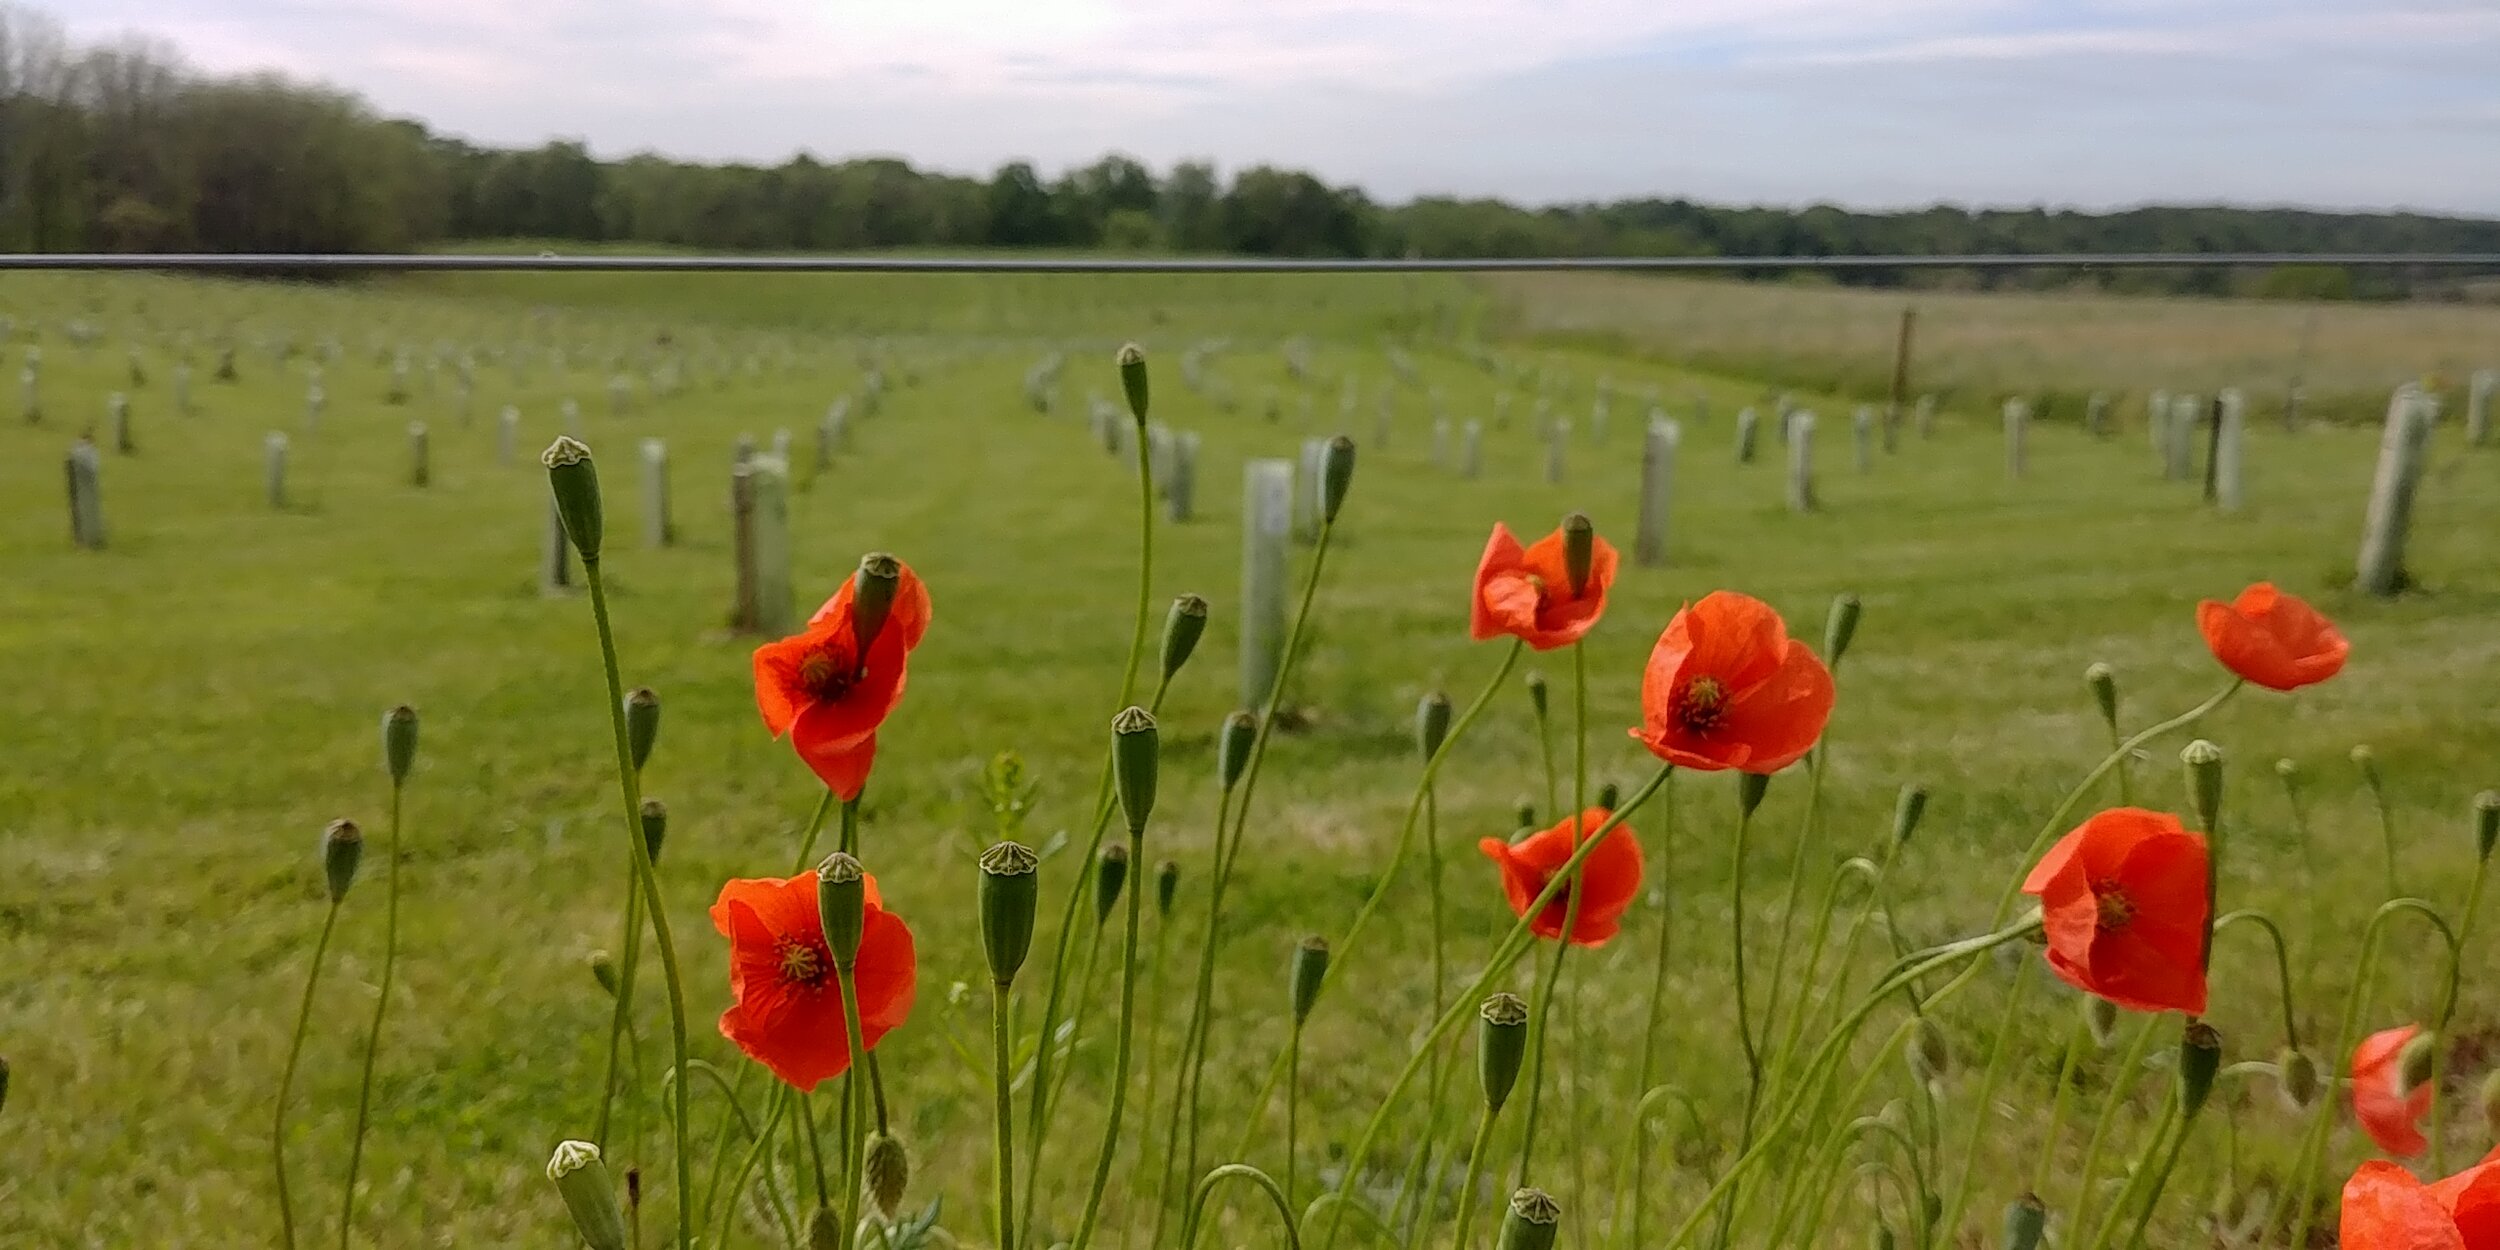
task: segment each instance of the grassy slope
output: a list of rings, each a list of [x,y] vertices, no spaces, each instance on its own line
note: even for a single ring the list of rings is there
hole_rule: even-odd
[[[1185,899],[1204,883],[1212,726],[1232,706],[1239,462],[1291,450],[1302,429],[1214,413],[1169,367],[1185,344],[1229,335],[1217,368],[1247,395],[1290,387],[1271,345],[1288,328],[1312,333],[1322,375],[1359,374],[1367,445],[1382,331],[1471,305],[1463,287],[1373,281],[432,280],[413,292],[291,293],[158,282],[10,279],[10,370],[42,317],[47,423],[0,422],[0,673],[0,966],[0,1045],[16,1072],[0,1131],[0,1208],[38,1243],[265,1244],[271,1222],[262,1127],[321,897],[312,845],[323,820],[355,815],[378,842],[345,921],[299,1093],[298,1218],[330,1221],[381,929],[379,710],[408,700],[426,719],[409,820],[402,980],[368,1168],[367,1235],[379,1245],[553,1243],[562,1216],[538,1177],[549,1143],[584,1129],[606,1012],[581,957],[615,941],[615,803],[586,605],[536,592],[542,476],[493,463],[492,411],[517,402],[533,448],[571,393],[608,468],[619,620],[629,680],[658,687],[668,712],[648,784],[676,813],[665,864],[704,1054],[735,1057],[707,1028],[726,995],[704,908],[721,878],[780,871],[813,798],[805,772],[755,723],[743,642],[720,635],[730,584],[721,474],[736,435],[806,426],[857,374],[853,351],[812,333],[882,328],[927,376],[860,430],[858,451],[794,505],[801,598],[827,592],[864,549],[899,551],[931,581],[939,612],[872,788],[866,855],[922,941],[920,1014],[884,1051],[923,1179],[969,1236],[986,1182],[985,1088],[945,1039],[978,1049],[977,955],[969,848],[989,830],[975,778],[990,753],[1013,747],[1043,779],[1036,833],[1083,821],[1128,628],[1134,555],[1130,476],[1083,437],[1081,391],[1116,392],[1108,351],[1129,334],[1157,353],[1158,416],[1206,437],[1200,521],[1160,534],[1157,596],[1198,589],[1216,601],[1215,625],[1166,711],[1167,792],[1151,855],[1183,862]],[[1316,714],[1270,761],[1223,977],[1216,1120],[1228,1137],[1279,1035],[1286,952],[1300,934],[1337,931],[1375,878],[1409,786],[1408,713],[1427,688],[1467,698],[1499,658],[1460,629],[1467,574],[1492,519],[1539,531],[1576,506],[1628,547],[1638,453],[1624,403],[1604,444],[1585,438],[1589,379],[1710,396],[1712,418],[1688,425],[1670,568],[1627,571],[1589,654],[1596,775],[1636,782],[1650,764],[1626,739],[1648,642],[1675,604],[1722,585],[1766,596],[1812,638],[1830,593],[1854,589],[1868,604],[1832,733],[1829,832],[1805,853],[1818,867],[1875,845],[1902,779],[1925,779],[1937,798],[1898,886],[1913,941],[1975,925],[2057,792],[2098,755],[2081,668],[2117,664],[2134,720],[2186,705],[2217,682],[2189,621],[2194,600],[2267,576],[2315,597],[2355,639],[2348,675],[2294,699],[2246,696],[2207,731],[2232,751],[2237,843],[2225,904],[2264,904],[2293,926],[2309,984],[2341,983],[2347,939],[2377,895],[2376,831],[2342,757],[2355,740],[2377,745],[2408,837],[2407,885],[2453,901],[2468,867],[2465,797],[2500,776],[2494,461],[2443,442],[2414,557],[2430,591],[2381,605],[2332,588],[2349,557],[2373,442],[2350,430],[2253,436],[2249,512],[2217,520],[2154,474],[2139,431],[2104,445],[2043,428],[2027,484],[2006,483],[1993,437],[1959,422],[1859,476],[1827,420],[1822,514],[1785,513],[1774,462],[1731,468],[1727,414],[1754,389],[1565,350],[1533,355],[1578,380],[1572,484],[1548,487],[1520,405],[1473,483],[1428,468],[1421,399],[1405,395],[1390,445],[1365,447],[1303,689]],[[239,386],[197,381],[198,418],[169,413],[167,343],[147,342],[136,458],[106,457],[110,551],[69,551],[58,504],[60,448],[122,377],[121,333],[140,324],[206,344],[228,325],[344,339],[321,431],[303,431],[300,381],[247,347]],[[597,364],[562,378],[483,367],[473,424],[435,395],[392,409],[367,343],[632,342],[660,324],[739,356],[790,346],[808,362],[609,417]],[[1313,1026],[1306,1176],[1369,1110],[1425,995],[1421,893],[1408,884]],[[1679,797],[1675,1073],[1716,1112],[1734,1105],[1724,983],[1726,784],[1688,777]],[[1505,917],[1472,839],[1506,831],[1513,802],[1541,790],[1521,695],[1466,746],[1441,805],[1465,967]],[[1616,1159],[1656,916],[1645,908],[1622,941],[1581,962],[1592,1042],[1559,1069],[1584,1080],[1587,1161]],[[646,433],[671,440],[682,545],[642,551],[627,448]],[[2227,950],[2217,1016],[2241,1058],[2269,1053],[2275,993],[2246,947]],[[1056,1227],[1071,1221],[1108,1047],[1093,1040],[1050,1176]],[[2267,763],[2294,757],[2314,780],[2321,882],[2308,881]],[[1754,866],[1757,901],[1778,895],[1803,787],[1778,784]],[[1043,336],[1071,346],[1060,417],[1035,418],[1016,393]],[[262,434],[294,431],[300,510],[274,515],[258,497]],[[2425,1009],[2426,960],[2406,937],[2371,1022]],[[2071,1006],[2037,993],[2018,1071],[2030,1096]],[[1437,353],[1423,367],[1459,417],[1490,413],[1490,381]],[[2029,1137],[1991,1133],[1983,1212],[2028,1175]],[[435,485],[403,483],[405,420],[434,425]],[[73,314],[113,328],[115,345],[83,358],[56,331]],[[1678,1170],[1645,1186],[1661,1212],[1689,1202],[1699,1174]],[[2173,741],[2140,774],[2162,803],[2176,793]],[[2256,1138],[2288,1136],[2288,1121],[2262,1099],[2244,1118]],[[2468,979],[2467,1020],[2486,1026],[2496,1002]],[[2303,997],[2304,1027],[2327,1028],[2334,1000]],[[1657,863],[1665,819],[1639,820]]]

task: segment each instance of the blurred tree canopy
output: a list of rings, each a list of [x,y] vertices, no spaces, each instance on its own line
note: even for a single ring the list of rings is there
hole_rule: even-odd
[[[645,153],[602,161],[576,140],[521,151],[484,148],[379,114],[351,94],[278,76],[214,77],[191,71],[170,46],[144,39],[80,48],[43,14],[0,2],[0,248],[19,251],[391,251],[460,238],[653,243],[704,249],[803,251],[901,248],[1050,247],[1308,257],[2167,252],[2500,251],[2500,221],[2401,213],[2357,214],[2220,207],[2150,207],[2111,213],[1935,207],[1903,212],[1709,206],[1678,198],[1526,208],[1498,200],[1428,197],[1390,206],[1301,172],[1258,165],[1223,179],[1210,164],[1185,162],[1162,174],[1118,153],[1050,180],[1025,161],[1006,164],[986,179],[921,170],[886,156],[826,163],[804,153],[777,165],[697,164]],[[2414,293],[2423,276],[2295,266],[2263,274],[2145,272],[2096,275],[2090,280],[2124,288],[2313,298],[2385,297]],[[1909,271],[1848,273],[1837,280],[1865,284],[1972,280]],[[1988,282],[2069,283],[2073,274],[1989,275]]]

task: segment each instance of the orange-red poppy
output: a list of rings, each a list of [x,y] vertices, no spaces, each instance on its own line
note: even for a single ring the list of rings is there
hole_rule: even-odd
[[[859,649],[854,612],[854,579],[848,579],[812,617],[802,633],[760,646],[753,657],[757,703],[764,720],[776,739],[788,734],[800,758],[844,801],[856,799],[864,788],[876,751],[876,732],[900,700],[905,684],[908,653],[924,636],[931,614],[928,592],[906,565],[900,572],[893,608],[863,657]]]
[[[2343,1188],[2338,1244],[2341,1250],[2500,1250],[2500,1149],[2460,1173],[2426,1185],[2401,1166],[2381,1159],[2362,1163]]]
[[[2408,1157],[2422,1153],[2428,1144],[2418,1125],[2428,1115],[2435,1090],[2428,1081],[2407,1092],[2402,1087],[2402,1050],[2420,1031],[2419,1025],[2409,1024],[2371,1034],[2358,1045],[2351,1059],[2351,1098],[2355,1117],[2374,1142],[2389,1154]]]
[[[802,1093],[847,1069],[851,1060],[840,996],[820,917],[817,874],[812,870],[788,878],[734,879],[726,883],[709,914],[717,930],[730,940],[729,974],[734,1003],[719,1019],[720,1033]],[[870,1049],[909,1017],[916,991],[916,960],[912,935],[902,920],[884,908],[873,876],[867,879],[865,923],[853,977],[865,1046]]]
[[[1620,931],[1621,917],[1638,894],[1644,862],[1637,836],[1628,824],[1617,824],[1581,863],[1577,885],[1581,900],[1569,941],[1584,946],[1602,945]],[[1514,843],[1493,836],[1480,840],[1480,851],[1497,864],[1505,896],[1514,913],[1522,916],[1589,835],[1609,818],[1609,810],[1593,806],[1580,814]],[[1535,916],[1530,928],[1538,937],[1557,938],[1562,935],[1574,886],[1567,885]]]
[[[2175,815],[2135,808],[2116,808],[2097,813],[2052,846],[2023,883],[2024,892],[2041,898],[2049,965],[2060,979],[2131,1010],[2203,1013],[2208,999],[2203,959],[2210,864],[2205,836],[2185,830]]]
[[[2283,593],[2270,583],[2261,582],[2249,587],[2229,604],[2207,599],[2198,606],[2198,627],[2214,655],[2226,668],[2247,681],[2278,691],[2288,691],[2332,678],[2345,664],[2351,645],[2332,623],[2299,597]]]
[[[1789,637],[1780,616],[1764,602],[1736,592],[1716,591],[1677,612],[1659,637],[1647,662],[1642,689],[1643,727],[1630,731],[1655,755],[1679,767],[1708,771],[1733,768],[1760,775],[1775,772],[1807,754],[1827,724],[1835,698],[1831,673],[1806,645]]]
[[[1518,638],[1537,651],[1548,651],[1576,642],[1592,628],[1604,611],[1606,596],[1618,566],[1618,552],[1602,537],[1593,537],[1591,565],[1584,585],[1576,595],[1570,585],[1565,554],[1565,533],[1560,527],[1524,549],[1506,525],[1496,522],[1485,548],[1475,577],[1470,624],[1471,638],[1480,641],[1506,634]]]

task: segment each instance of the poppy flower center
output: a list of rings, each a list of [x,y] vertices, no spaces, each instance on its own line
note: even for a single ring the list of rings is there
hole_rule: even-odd
[[[846,696],[855,682],[857,671],[845,649],[827,646],[810,651],[801,661],[798,672],[799,685],[813,699],[820,702],[835,702]]]
[[[780,973],[785,984],[797,984],[813,987],[824,979],[828,960],[826,951],[813,944],[785,938],[780,942]]]
[[[2125,927],[2136,913],[2136,908],[2123,888],[2113,881],[2093,882],[2092,888],[2097,906],[2097,921],[2100,931],[2110,931]]]
[[[1674,699],[1672,713],[1674,722],[1686,732],[1698,736],[1707,736],[1719,727],[1724,718],[1728,699],[1725,687],[1715,678],[1705,676],[1692,679]]]

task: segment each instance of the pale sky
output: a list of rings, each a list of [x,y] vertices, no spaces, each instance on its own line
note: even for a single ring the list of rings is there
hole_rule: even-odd
[[[1677,194],[1714,202],[2109,206],[2193,202],[2416,208],[2500,217],[2500,0],[1152,0],[69,0],[48,5],[81,41],[138,31],[170,39],[196,65],[217,71],[275,68],[357,90],[380,108],[486,144],[578,137],[606,157],[644,149],[700,160],[897,154],[921,166],[985,174],[1006,158],[1030,158],[1047,174],[1119,149],[1161,168],[1183,158],[1303,168],[1394,201],[1421,193],[1489,194],[1530,202]]]

